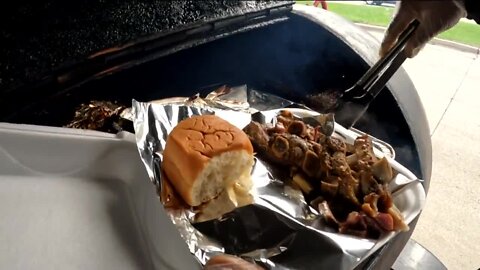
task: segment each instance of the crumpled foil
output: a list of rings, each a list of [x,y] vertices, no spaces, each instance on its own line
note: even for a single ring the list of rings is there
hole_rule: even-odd
[[[341,234],[324,224],[322,216],[305,201],[301,192],[286,185],[281,180],[273,167],[256,158],[252,174],[254,204],[238,208],[219,219],[192,224],[194,213],[188,209],[176,210],[166,208],[169,217],[195,257],[202,266],[213,256],[222,253],[234,254],[269,269],[352,269],[394,237],[398,232],[387,233],[377,240],[361,238]],[[160,167],[164,147],[169,133],[180,121],[193,115],[208,114],[215,114],[229,121],[241,129],[252,120],[273,123],[278,109],[291,108],[296,111],[305,113],[299,117],[316,126],[321,125],[324,132],[345,137],[347,130],[335,124],[332,115],[322,115],[309,111],[303,106],[273,95],[240,86],[232,88],[223,87],[212,92],[203,98],[199,96],[171,98],[148,102],[140,102],[133,100],[132,110],[125,110],[123,118],[133,119],[139,153],[151,179],[160,191],[162,190],[162,175]],[[419,203],[407,206],[407,210],[399,208],[403,213],[407,212],[406,223],[411,222],[419,213],[423,207],[424,196],[417,196],[415,192],[420,187],[414,186],[413,191],[407,187],[419,183],[413,174],[393,160],[395,153],[388,144],[373,138],[375,151],[387,157],[393,162],[392,167],[399,172],[392,184],[394,201],[398,198],[403,201],[411,200],[405,198],[404,193],[418,197]]]
[[[131,130],[130,128],[131,122],[128,121],[120,116],[126,107],[116,102],[93,100],[91,102],[80,104],[76,109],[74,117],[65,127],[70,128],[95,130],[112,133],[116,133],[125,130]]]

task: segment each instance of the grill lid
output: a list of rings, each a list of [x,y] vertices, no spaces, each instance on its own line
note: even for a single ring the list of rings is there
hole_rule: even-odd
[[[67,1],[59,0],[31,1],[16,1],[0,9],[0,60],[0,95],[29,83],[37,82],[40,78],[44,81],[53,71],[67,68],[78,62],[94,56],[105,56],[131,45],[131,41],[146,40],[155,35],[167,41],[170,34],[194,30],[205,31],[231,24],[239,20],[250,20],[260,16],[267,17],[279,9],[292,6],[295,1],[235,1],[227,0],[197,1],[97,0],[83,0]]]

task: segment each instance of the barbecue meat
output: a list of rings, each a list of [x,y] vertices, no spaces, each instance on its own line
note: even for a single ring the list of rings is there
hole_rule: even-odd
[[[393,178],[393,171],[390,164],[387,159],[384,156],[383,158],[374,163],[371,168],[372,172],[378,180],[382,183],[389,183]]]
[[[365,217],[365,215],[360,213],[356,211],[352,211],[348,216],[345,222],[340,223],[339,230],[340,233],[348,234],[353,235],[364,238],[368,237],[367,236],[367,225]]]
[[[341,178],[337,176],[331,176],[321,181],[321,192],[328,196],[332,198],[336,196],[338,191],[339,183],[340,181],[341,183]]]
[[[320,163],[320,159],[319,157],[315,152],[311,150],[306,150],[302,166],[302,170],[310,177],[314,177],[318,175],[320,167],[318,166]]]
[[[377,194],[373,193],[369,194],[370,195],[365,196],[363,206],[362,204],[362,209],[364,213],[371,217],[374,217],[378,215],[378,209],[377,205],[378,199],[379,196]]]
[[[326,222],[329,223],[333,225],[338,225],[340,224],[336,219],[331,210],[327,202],[325,201],[318,203],[318,208],[320,213],[325,219]]]
[[[360,170],[370,170],[370,166],[377,160],[373,152],[373,148],[372,143],[368,136],[369,135],[362,135],[355,140],[354,145],[354,150],[358,160],[357,159],[357,164],[354,166],[356,167]]]
[[[374,217],[374,218],[377,223],[383,230],[387,231],[391,231],[395,230],[394,221],[393,216],[389,214],[385,213],[378,213],[378,215]]]
[[[120,117],[121,113],[126,107],[115,102],[94,100],[87,103],[82,103],[75,111],[74,119],[65,126],[66,128],[87,129],[101,131],[111,133],[116,133],[125,130],[131,131],[130,124],[128,124],[126,120]]]
[[[295,117],[290,111],[286,110],[282,110],[277,117],[277,123],[281,124],[289,134],[298,135],[300,138],[315,142],[322,143],[327,139],[327,136],[321,132],[321,126],[314,127],[305,123],[300,119]]]
[[[359,184],[357,179],[356,179],[350,174],[341,178],[341,180],[339,184],[338,192],[342,197],[355,205],[359,206],[360,202],[356,195],[358,191]]]
[[[302,121],[296,120],[294,120],[289,123],[287,130],[288,133],[302,137],[304,137],[306,134],[306,126]]]
[[[257,122],[252,121],[242,130],[246,133],[256,150],[262,152],[266,151],[268,147],[269,137],[266,131],[266,128],[259,123]]]
[[[370,171],[367,171],[363,170],[359,172],[359,176],[360,182],[361,192],[363,195],[367,195],[373,192],[375,193],[376,192],[380,190],[380,187],[378,183],[375,179]]]
[[[386,186],[393,178],[393,170],[386,158],[379,159],[374,155],[372,141],[368,135],[359,136],[351,146],[341,139],[323,134],[320,127],[313,127],[294,117],[292,113],[286,110],[280,112],[274,125],[270,124],[263,125],[253,121],[248,125],[244,129],[257,151],[273,163],[288,167],[294,184],[308,197],[317,196],[314,205],[329,224],[337,226],[340,233],[345,233],[363,237],[378,238],[383,231],[402,230],[407,230],[408,226],[404,221],[401,214],[394,205],[392,197]],[[319,197],[323,201],[317,201]]]
[[[404,231],[408,231],[409,230],[409,226],[405,222],[402,215],[395,205],[394,205],[387,210],[388,214],[392,217],[394,226],[394,230]]]
[[[351,170],[348,164],[345,153],[343,152],[335,152],[332,157],[331,159],[332,163],[332,172],[337,175],[342,176],[347,176],[351,174]]]
[[[328,137],[326,140],[326,144],[329,149],[333,152],[338,152],[345,153],[346,151],[346,143],[337,138],[333,137]]]

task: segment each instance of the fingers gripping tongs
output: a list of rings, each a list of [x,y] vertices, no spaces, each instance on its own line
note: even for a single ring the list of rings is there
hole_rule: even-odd
[[[415,19],[400,36],[394,47],[362,76],[354,86],[343,92],[337,100],[337,105],[334,114],[335,120],[346,128],[350,128],[361,118],[368,108],[370,104],[383,89],[386,84],[406,59],[406,55],[404,51],[405,45],[417,28],[420,23]]]

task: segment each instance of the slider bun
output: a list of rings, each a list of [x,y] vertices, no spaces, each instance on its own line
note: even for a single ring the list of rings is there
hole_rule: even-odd
[[[162,168],[173,187],[189,206],[198,206],[216,197],[228,186],[232,185],[238,180],[250,174],[253,163],[253,147],[248,137],[243,131],[217,116],[213,115],[192,116],[180,122],[168,136],[163,156]],[[244,185],[249,183],[241,183]]]

